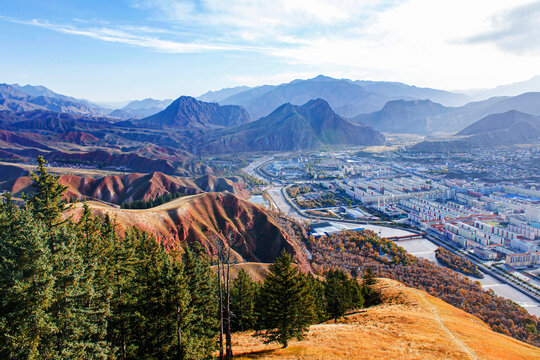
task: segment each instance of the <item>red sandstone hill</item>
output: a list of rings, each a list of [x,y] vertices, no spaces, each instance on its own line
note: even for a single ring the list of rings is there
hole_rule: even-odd
[[[45,157],[49,162],[82,163],[89,163],[104,167],[124,167],[136,171],[158,171],[170,174],[174,174],[177,170],[172,164],[165,160],[148,158],[132,152],[126,153],[101,150],[86,152],[74,152],[54,151],[49,153]]]
[[[199,242],[210,254],[215,255],[217,251],[217,238],[219,238],[231,247],[234,254],[239,260],[261,262],[272,262],[280,253],[284,249],[291,253],[302,269],[309,270],[310,266],[300,242],[281,228],[277,221],[262,207],[242,199],[232,193],[206,193],[180,198],[157,207],[143,210],[128,210],[116,208],[95,202],[88,202],[93,214],[103,218],[107,214],[116,221],[121,232],[133,226],[153,234],[169,248],[174,248],[185,242]],[[76,215],[80,214],[82,205],[78,204],[72,211]],[[230,244],[225,234],[231,234],[233,239]]]
[[[149,174],[133,173],[126,175],[113,175],[100,178],[84,177],[72,175],[62,175],[59,180],[61,184],[68,187],[65,197],[81,199],[88,198],[118,204],[140,200],[147,201],[171,193],[180,193],[188,195],[193,195],[205,192],[229,192],[245,198],[250,194],[245,190],[241,181],[235,178],[219,178],[209,175],[193,180],[179,178],[158,172]],[[30,186],[32,181],[27,177],[19,177],[8,190],[15,194],[21,192],[31,192]]]
[[[80,145],[86,145],[98,143],[99,139],[89,133],[78,131],[70,131],[58,135],[56,138],[60,141],[65,142],[72,143]]]
[[[17,133],[10,131],[0,130],[0,145],[3,145],[9,148],[14,145],[25,146],[37,148],[46,150],[50,150],[50,148],[40,142],[41,138],[40,135],[31,133]]]

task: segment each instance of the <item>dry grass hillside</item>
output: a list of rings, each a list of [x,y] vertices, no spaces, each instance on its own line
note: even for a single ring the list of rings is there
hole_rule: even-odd
[[[107,214],[117,222],[120,232],[134,226],[154,235],[168,247],[176,247],[184,242],[198,242],[204,246],[210,254],[215,255],[217,251],[217,237],[229,244],[226,233],[232,235],[231,247],[238,260],[271,263],[284,249],[292,255],[304,271],[308,271],[310,266],[305,253],[299,241],[285,232],[278,224],[276,220],[263,207],[244,200],[231,193],[204,193],[196,195],[183,197],[153,208],[142,210],[131,210],[121,209],[97,202],[87,202],[93,214],[102,218]],[[82,206],[79,202],[72,211],[75,215],[75,220],[81,212]]]
[[[233,281],[236,278],[240,270],[244,270],[254,281],[259,283],[263,282],[266,277],[270,271],[271,263],[247,262],[244,263],[239,263],[231,265],[230,270],[230,277]],[[217,266],[212,266],[212,268],[217,274]]]
[[[406,287],[401,283],[387,279],[380,279],[377,287],[382,295],[383,303],[350,315],[336,323],[332,322],[311,326],[306,339],[300,342],[292,341],[287,349],[281,349],[279,345],[264,345],[260,339],[252,337],[252,333],[236,333],[233,337],[233,349],[238,359],[333,359],[337,360],[364,359],[495,359],[505,360],[520,359],[540,359],[540,349],[504,335],[492,331],[486,324],[475,317],[419,290]]]

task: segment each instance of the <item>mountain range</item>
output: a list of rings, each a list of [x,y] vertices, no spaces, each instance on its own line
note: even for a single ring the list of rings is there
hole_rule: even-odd
[[[192,161],[200,154],[242,151],[275,151],[304,150],[332,146],[352,145],[356,146],[384,144],[384,137],[380,132],[421,134],[456,133],[486,116],[512,110],[536,116],[540,114],[540,92],[531,92],[513,96],[501,96],[454,106],[469,100],[465,95],[434,89],[417,87],[395,82],[369,81],[355,81],[319,76],[306,80],[297,80],[281,85],[265,85],[251,88],[243,86],[209,92],[200,97],[209,101],[182,96],[173,101],[148,99],[133,101],[122,108],[111,112],[87,101],[59,94],[42,86],[0,84],[0,127],[3,131],[0,150],[4,159],[26,159],[42,154],[48,158],[71,162],[78,161],[93,161],[104,167],[109,160],[113,165],[128,160],[131,172],[150,166],[147,171],[160,171],[170,174],[187,174],[194,170],[197,175],[206,174],[208,170],[199,161]],[[533,89],[536,83],[533,78],[526,85]],[[513,88],[525,88],[523,84],[515,84]],[[357,114],[349,119],[343,114]],[[367,109],[374,111],[358,113]]]
[[[387,101],[395,99],[423,99],[428,98],[445,103],[449,105],[462,104],[467,101],[467,96],[440,90],[417,87],[395,82],[353,81],[346,79],[336,79],[320,75],[314,78],[306,80],[295,80],[289,83],[274,86],[270,85],[265,85],[241,91],[241,88],[231,88],[211,93],[204,94],[200,99],[210,99],[221,104],[234,104],[244,106],[254,120],[265,116],[284,103],[290,103],[296,105],[301,105],[312,99],[321,98],[328,102],[335,112],[345,117],[351,117],[361,113],[365,113],[381,109]]]
[[[76,102],[66,98],[50,97],[41,95],[37,96],[32,96],[9,85],[5,84],[0,84],[0,111],[13,111],[17,112],[37,110],[46,110],[81,115],[95,115],[99,114],[95,110],[84,104],[79,102]]]
[[[384,143],[384,136],[367,125],[355,124],[335,113],[327,102],[321,99],[316,99],[299,106],[288,103],[279,107],[269,115],[258,120],[239,126],[225,129],[208,134],[201,146],[201,152],[206,153],[261,151],[285,151],[314,149],[331,145],[380,145]]]
[[[475,147],[507,145],[534,143],[540,143],[540,116],[536,116],[513,110],[503,113],[489,115],[465,128],[453,136],[426,140],[413,146],[411,150],[428,152],[433,151],[442,151],[447,152],[458,151]]]
[[[166,108],[172,101],[171,99],[159,100],[148,98],[141,100],[133,100],[121,108],[113,110],[90,101],[56,93],[46,87],[42,86],[11,84],[0,84],[0,110],[25,111],[39,109],[45,109],[54,111],[70,113],[76,115],[108,116],[112,118],[127,119],[137,119],[146,117],[154,114]],[[8,99],[12,101],[5,101]]]
[[[486,99],[491,97],[504,96],[517,96],[517,95],[529,92],[536,92],[540,91],[540,75],[537,75],[527,80],[509,84],[501,85],[494,88],[488,89],[477,89],[465,90],[461,92],[466,94],[475,100],[479,100]]]
[[[80,115],[92,115],[96,116],[109,114],[110,110],[85,99],[79,99],[57,93],[43,86],[24,85],[14,84],[9,85],[5,84],[0,84],[4,88],[9,87],[18,91],[16,98],[12,97],[10,98],[27,104],[20,104],[24,112],[29,105],[29,109],[34,109],[30,104],[38,105],[42,108],[54,111],[65,112]]]
[[[245,199],[250,195],[245,189],[241,179],[234,177],[228,178],[206,175],[192,180],[173,176],[158,172],[148,174],[138,173],[132,173],[125,175],[109,175],[97,178],[87,176],[67,175],[60,175],[59,180],[60,184],[67,187],[66,198],[84,200],[96,200],[119,205],[126,202],[133,202],[138,200],[147,201],[169,194],[180,193],[186,195],[194,195],[206,192],[229,192]],[[26,173],[23,177],[24,170],[20,168],[19,177],[2,185],[2,189],[10,191],[14,195],[31,192],[32,180]],[[14,169],[4,169],[10,172],[15,173]],[[4,170],[2,165],[0,169]]]
[[[487,115],[515,110],[535,115],[540,115],[540,92],[531,92],[512,97],[496,97],[481,101],[474,102],[458,107],[447,107],[429,100],[400,100],[388,102],[381,110],[367,114],[362,114],[352,118],[353,121],[369,125],[382,132],[427,134],[437,132],[456,132],[466,127]]]

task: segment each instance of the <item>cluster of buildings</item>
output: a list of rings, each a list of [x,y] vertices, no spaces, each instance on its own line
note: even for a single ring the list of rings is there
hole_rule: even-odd
[[[373,207],[380,211],[384,212],[387,206],[391,206],[401,200],[416,198],[443,198],[448,196],[448,189],[445,187],[426,179],[415,176],[403,176],[394,178],[382,179],[345,179],[332,182],[336,187],[343,190],[347,195],[357,200],[361,201],[364,205]]]
[[[503,260],[511,267],[540,266],[540,193],[538,168],[523,165],[532,157],[540,155],[539,149],[514,149],[482,150],[477,153],[449,154],[410,154],[406,152],[392,155],[391,161],[381,161],[374,157],[359,157],[349,153],[335,154],[330,159],[321,156],[302,161],[290,159],[274,163],[276,173],[291,177],[300,171],[317,172],[322,176],[314,176],[321,185],[332,191],[339,191],[360,202],[364,207],[374,209],[392,218],[400,218],[427,231],[433,231],[460,246],[468,249],[481,258]],[[347,217],[354,219],[366,218],[366,214],[362,210],[348,207],[343,211]]]
[[[403,199],[399,201],[399,206],[408,212],[408,217],[411,221],[420,225],[421,227],[426,228],[439,224],[443,224],[448,221],[455,221],[475,219],[480,217],[485,219],[493,216],[494,214],[488,211],[475,207],[470,207],[450,200],[445,202],[422,198],[411,198],[409,199]]]
[[[295,179],[302,178],[306,173],[305,165],[304,160],[301,156],[296,158],[281,160],[277,160],[269,164],[265,169],[271,176],[283,179]]]
[[[403,152],[399,154],[401,163],[407,163],[407,168],[413,168],[417,171],[433,174],[440,171],[441,178],[449,177],[467,179],[480,179],[484,181],[496,182],[507,181],[534,184],[540,181],[539,164],[532,161],[540,156],[540,147],[510,147],[506,148],[498,147],[494,148],[488,147],[452,154],[431,152],[427,153]]]
[[[540,237],[540,192],[534,189],[528,189],[511,186],[479,186],[473,190],[468,183],[460,187],[455,184],[447,184],[451,190],[448,198],[433,199],[419,198],[403,199],[398,202],[400,207],[408,212],[408,219],[423,228],[435,231],[449,240],[462,247],[471,249],[476,255],[485,260],[504,259],[507,265],[515,267],[540,265]]]
[[[508,183],[485,183],[473,180],[452,180],[443,178],[425,177],[410,173],[404,173],[404,169],[395,167],[390,173],[398,168],[398,175],[372,178],[368,177],[339,179],[331,182],[327,182],[326,187],[340,189],[352,198],[361,201],[364,206],[371,207],[391,217],[406,216],[409,221],[423,229],[435,231],[457,245],[469,249],[479,257],[485,260],[504,260],[506,264],[515,267],[540,265],[540,207],[540,191],[532,187],[523,187]],[[361,216],[351,209],[351,217]]]

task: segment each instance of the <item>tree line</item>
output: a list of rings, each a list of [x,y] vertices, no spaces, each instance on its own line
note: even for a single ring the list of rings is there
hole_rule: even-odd
[[[376,303],[378,299],[372,288],[374,281],[373,273],[366,270],[363,284],[341,271],[330,268],[325,279],[301,273],[285,251],[271,266],[269,274],[262,284],[256,283],[243,271],[229,284],[229,278],[218,277],[210,266],[208,255],[196,242],[179,249],[166,249],[151,235],[133,228],[120,235],[114,219],[93,217],[87,205],[65,212],[74,206],[62,200],[66,189],[45,167],[46,162],[40,156],[36,173],[32,173],[34,192],[20,205],[16,205],[7,193],[0,202],[0,359],[211,359],[219,347],[218,335],[225,324],[233,331],[252,330],[268,342],[278,342],[285,347],[292,338],[302,339],[309,325],[345,315],[347,311]],[[219,299],[224,285],[228,289],[226,298]],[[76,220],[68,215],[77,211],[79,215]]]
[[[174,193],[168,193],[149,200],[137,200],[130,202],[125,202],[121,204],[121,209],[147,209],[158,206],[171,201],[180,197],[185,196],[185,194],[180,192],[176,192]]]
[[[477,278],[483,278],[483,275],[475,264],[468,260],[442,247],[438,247],[435,251],[435,255],[437,260],[441,263],[449,268],[470,276]]]

